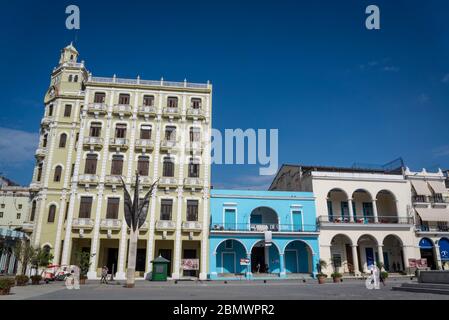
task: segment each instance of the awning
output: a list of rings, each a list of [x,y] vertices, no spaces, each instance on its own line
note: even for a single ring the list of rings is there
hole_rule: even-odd
[[[411,182],[417,194],[417,195],[426,196],[431,196],[432,194],[427,184],[424,180],[411,180]]]
[[[444,194],[447,193],[447,190],[446,190],[444,181],[440,181],[442,180],[438,181],[428,181],[428,184],[429,182],[431,188],[433,189],[434,193],[440,194]]]
[[[423,221],[439,221],[443,222],[445,221],[449,222],[449,209],[445,208],[416,208],[416,210]]]

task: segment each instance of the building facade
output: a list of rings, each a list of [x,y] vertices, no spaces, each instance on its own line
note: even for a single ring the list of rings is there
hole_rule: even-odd
[[[22,187],[11,181],[0,177],[0,228],[3,228],[11,230],[19,230],[31,233],[32,229],[32,225],[28,223],[29,217],[30,193],[28,187]]]
[[[314,198],[310,192],[281,192],[259,191],[223,190],[211,190],[210,256],[209,261],[210,279],[250,279],[308,277],[316,275],[319,256],[318,235],[319,233],[316,222]]]
[[[146,277],[152,270],[151,261],[160,255],[170,261],[169,275],[175,279],[187,276],[206,278],[207,274],[210,171],[210,138],[212,103],[212,86],[208,83],[198,84],[185,82],[151,81],[146,80],[94,77],[85,67],[84,61],[78,63],[78,52],[71,44],[62,50],[59,63],[51,75],[51,83],[45,98],[45,114],[41,122],[40,141],[36,154],[36,165],[30,187],[37,194],[33,199],[30,218],[34,224],[33,244],[52,249],[55,264],[72,264],[76,250],[91,252],[91,265],[88,275],[90,279],[97,278],[103,265],[114,271],[116,279],[125,279],[129,232],[124,219],[122,177],[129,191],[135,183],[136,171],[140,176],[140,198],[144,196],[153,182],[158,181],[157,188],[152,192],[147,220],[141,229],[138,242],[136,271],[138,277]],[[195,270],[184,270],[183,259],[197,260]]]
[[[415,239],[413,218],[411,202],[411,189],[408,181],[404,178],[401,166],[395,170],[382,170],[310,166],[284,165],[279,171],[269,190],[305,191],[313,192],[316,200],[316,207],[320,232],[320,258],[326,261],[328,265],[326,272],[330,273],[334,271],[349,275],[358,275],[369,272],[369,268],[377,262],[383,263],[386,270],[392,272],[410,272],[408,259],[420,258]]]
[[[419,248],[421,258],[427,259],[428,266],[432,269],[442,269],[445,264],[449,269],[449,193],[446,184],[446,177],[442,171],[434,172],[429,172],[424,169],[419,172],[413,172],[406,168],[404,172],[405,179],[410,182],[412,189],[412,194],[413,212],[416,223],[415,231],[416,235],[415,243]]]

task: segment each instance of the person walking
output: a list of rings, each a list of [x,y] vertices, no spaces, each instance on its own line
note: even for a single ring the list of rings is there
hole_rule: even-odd
[[[109,269],[108,271],[108,269],[107,266],[103,266],[102,271],[101,277],[101,281],[102,285],[103,283],[108,284],[107,278]]]

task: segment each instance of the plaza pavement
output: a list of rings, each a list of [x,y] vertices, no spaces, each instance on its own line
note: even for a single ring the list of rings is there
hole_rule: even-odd
[[[407,300],[411,299],[428,300],[449,300],[449,295],[444,295],[393,291],[391,286],[397,286],[404,282],[414,282],[409,280],[396,280],[392,279],[387,281],[387,285],[378,290],[367,290],[363,280],[346,280],[339,284],[329,283],[321,285],[317,284],[316,280],[309,280],[305,283],[297,280],[280,281],[276,280],[264,282],[260,281],[228,281],[225,285],[224,281],[215,281],[195,282],[191,281],[163,282],[136,281],[136,287],[132,289],[123,288],[124,281],[111,283],[107,285],[101,284],[97,281],[91,281],[81,286],[80,290],[67,290],[63,282],[58,282],[36,286],[29,285],[25,287],[12,287],[10,296],[0,296],[0,300],[20,300],[24,299],[41,300],[308,300],[312,299],[327,300]]]

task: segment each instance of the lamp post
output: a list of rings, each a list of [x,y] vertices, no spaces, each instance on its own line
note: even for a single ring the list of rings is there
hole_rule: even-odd
[[[141,202],[139,202],[139,175],[136,171],[136,182],[134,190],[134,199],[133,201],[122,178],[122,183],[124,191],[124,205],[125,219],[127,224],[130,229],[130,237],[128,254],[126,288],[133,288],[135,284],[135,272],[137,248],[137,241],[140,227],[143,225],[146,219],[148,211],[150,198],[152,192],[158,181],[157,179],[151,186],[149,191]]]

